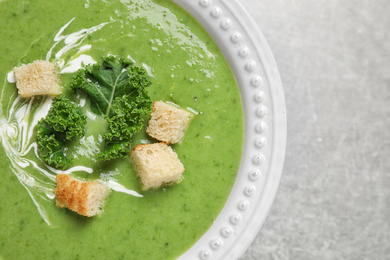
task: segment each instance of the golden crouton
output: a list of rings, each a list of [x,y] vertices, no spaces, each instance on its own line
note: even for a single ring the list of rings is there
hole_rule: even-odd
[[[58,95],[62,93],[62,89],[60,85],[60,81],[58,76],[56,72],[56,66],[52,63],[48,61],[41,60],[37,60],[32,63],[18,67],[15,67],[13,70],[17,86],[19,93],[22,97],[30,97],[38,95],[49,95],[54,96]]]
[[[170,143],[177,143],[182,138],[192,116],[192,114],[185,110],[177,108],[171,105],[165,103],[161,101],[155,101],[153,105],[151,116],[146,132],[152,137],[160,141]]]
[[[60,207],[66,207],[73,211],[77,212],[78,214],[83,215],[89,217],[93,216],[100,212],[103,206],[105,198],[109,195],[109,189],[103,184],[96,182],[89,182],[78,180],[66,174],[59,174],[56,176],[57,182],[57,186],[55,189],[55,195],[57,199],[56,205]]]
[[[143,189],[157,188],[165,184],[180,181],[181,176],[184,171],[184,168],[177,155],[172,149],[172,148],[165,143],[155,143],[153,144],[149,144],[137,145],[131,152],[131,157],[141,182]]]

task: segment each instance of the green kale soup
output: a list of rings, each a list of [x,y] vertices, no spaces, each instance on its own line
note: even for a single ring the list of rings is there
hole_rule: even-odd
[[[1,88],[0,107],[0,160],[0,259],[175,259],[192,246],[210,227],[225,204],[235,180],[241,159],[243,136],[243,114],[240,93],[231,70],[219,49],[207,33],[194,18],[169,0],[118,0],[108,1],[86,0],[48,1],[0,0],[0,84]],[[77,70],[88,64],[92,64],[107,56],[123,57],[132,61],[134,65],[144,69],[152,84],[146,89],[152,101],[159,100],[176,105],[194,114],[181,142],[171,145],[185,168],[181,183],[150,190],[143,190],[129,157],[100,162],[97,158],[102,146],[101,138],[107,127],[102,117],[90,115],[84,95],[72,91],[69,86]],[[50,167],[41,161],[37,154],[36,125],[50,106],[52,98],[44,97],[23,98],[19,96],[12,74],[13,67],[31,63],[37,60],[48,60],[57,65],[64,93],[80,106],[87,118],[86,134],[67,148],[72,161],[70,167],[64,171]],[[56,175],[63,172],[83,180],[100,180],[110,186],[111,192],[105,203],[104,210],[99,215],[87,218],[65,208],[57,207],[53,190],[56,186]],[[150,116],[146,115],[144,128],[132,138],[132,145],[157,142],[144,133]]]

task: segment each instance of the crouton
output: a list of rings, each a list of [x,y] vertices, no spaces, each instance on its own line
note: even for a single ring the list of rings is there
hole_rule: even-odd
[[[192,116],[190,112],[175,107],[171,105],[165,103],[161,101],[155,101],[153,105],[151,116],[146,132],[152,137],[160,141],[170,143],[176,143],[180,141],[183,136],[186,129]]]
[[[76,212],[81,215],[89,217],[93,216],[100,212],[103,207],[104,201],[109,193],[109,189],[105,185],[98,182],[89,182],[78,180],[66,174],[59,174],[56,176],[57,182],[57,186],[55,189],[56,205],[60,207],[66,207],[71,210]]]
[[[56,72],[56,66],[52,63],[48,61],[41,60],[37,60],[32,63],[18,67],[15,67],[13,70],[19,94],[23,97],[30,97],[38,95],[49,95],[54,96],[58,95],[62,93],[62,89],[60,85],[60,81],[58,76]]]
[[[155,143],[153,144],[149,144],[137,145],[131,152],[131,157],[139,177],[142,184],[142,188],[145,190],[153,188],[157,188],[163,185],[180,181],[182,173],[184,172],[184,167],[177,155],[167,143]]]

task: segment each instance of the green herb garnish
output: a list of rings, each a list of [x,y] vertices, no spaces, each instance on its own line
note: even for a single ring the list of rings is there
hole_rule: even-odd
[[[74,90],[83,92],[91,99],[90,108],[93,113],[103,116],[107,123],[107,131],[104,135],[105,147],[97,156],[98,159],[107,160],[127,157],[131,147],[132,136],[141,130],[144,124],[144,116],[151,113],[152,103],[145,88],[152,85],[144,69],[134,66],[130,60],[117,58],[113,56],[108,56],[100,60],[98,64],[90,65],[78,71],[70,86]],[[55,98],[47,116],[38,123],[37,129],[38,156],[49,165],[56,168],[66,169],[73,161],[66,156],[66,144],[76,138],[81,138],[84,134],[86,119],[79,107],[65,97]]]
[[[151,83],[147,76],[146,71],[142,68],[133,66],[133,62],[127,59],[121,59],[113,56],[109,56],[102,59],[97,64],[89,65],[84,69],[79,70],[71,83],[71,89],[85,92],[91,101],[91,109],[95,114],[104,116],[108,124],[107,132],[104,136],[105,144],[105,148],[98,156],[99,159],[107,160],[126,157],[131,147],[131,137],[142,129],[145,115],[150,114],[152,103],[146,89]]]
[[[70,164],[72,160],[67,157],[65,152],[66,148],[66,143],[76,138],[81,138],[84,134],[84,130],[86,122],[86,116],[82,115],[80,108],[68,99],[63,97],[59,97],[54,99],[51,107],[46,117],[39,121],[37,127],[37,135],[38,153],[39,157],[49,165],[56,168],[66,169]]]

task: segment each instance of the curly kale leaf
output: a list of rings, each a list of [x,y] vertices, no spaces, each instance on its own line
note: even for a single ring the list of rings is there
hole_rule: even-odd
[[[71,140],[74,138],[78,138],[84,136],[84,127],[86,123],[86,118],[76,104],[72,103],[69,99],[61,97],[60,98],[56,98],[53,102],[49,112],[46,117],[45,120],[50,127],[57,133],[65,133],[65,140]]]
[[[104,136],[106,144],[106,149],[98,156],[106,161],[112,158],[125,158],[131,147],[131,140],[132,136],[140,131],[143,127],[144,120],[143,115],[150,113],[150,105],[149,99],[145,98],[145,93],[141,93],[136,98],[126,95],[120,98],[116,98],[111,111],[111,115],[105,117],[108,125],[108,131]]]
[[[109,57],[102,58],[99,63],[93,65],[89,65],[78,71],[76,76],[71,83],[71,88],[84,91],[88,95],[92,102],[91,109],[96,114],[105,116],[110,115],[113,103],[116,98],[125,95],[137,96],[137,89],[143,89],[152,84],[146,75],[146,71],[142,68],[135,67],[131,60],[117,58],[113,56],[107,56]]]
[[[142,129],[145,115],[151,112],[152,103],[146,89],[152,82],[148,79],[146,71],[142,68],[137,67],[129,60],[117,58],[113,56],[103,58],[98,64],[88,65],[85,69],[79,70],[76,76],[71,83],[71,88],[78,90],[84,91],[91,100],[91,110],[96,114],[103,115],[108,124],[107,132],[104,136],[105,144],[105,149],[97,157],[105,160],[126,157],[131,147],[131,140],[133,135]]]
[[[84,128],[86,124],[86,116],[83,115],[78,107],[68,99],[63,97],[59,97],[54,99],[51,107],[46,117],[40,120],[37,126],[37,134],[38,154],[41,159],[49,165],[58,169],[66,169],[71,164],[71,160],[66,157],[65,151],[66,143],[76,138],[81,138],[84,134]]]
[[[63,147],[65,142],[59,141],[56,137],[56,135],[52,133],[52,130],[48,124],[43,120],[39,122],[38,127],[37,143],[38,145],[38,154],[41,159],[47,164],[55,168],[61,169],[65,169],[70,166],[71,160],[65,156]]]

